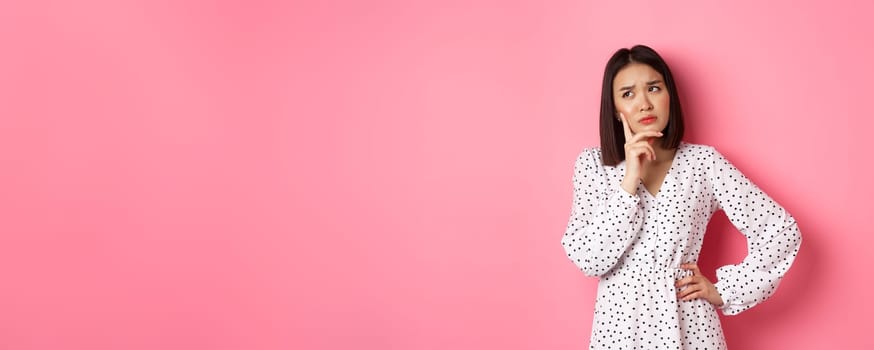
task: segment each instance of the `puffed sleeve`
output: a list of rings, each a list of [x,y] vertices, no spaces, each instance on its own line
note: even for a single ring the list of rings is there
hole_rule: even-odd
[[[580,154],[575,163],[573,180],[574,190],[572,211],[567,228],[562,238],[562,245],[569,259],[588,276],[602,276],[612,269],[629,247],[641,228],[643,221],[639,197],[628,193],[621,188],[619,182],[614,184],[608,183],[608,177],[602,165],[598,152],[588,149]]]
[[[722,209],[733,225],[746,237],[748,254],[740,264],[722,266],[716,270],[718,282],[714,285],[724,301],[722,312],[727,315],[735,315],[762,302],[774,293],[779,283],[795,259],[802,240],[796,221],[789,213],[755,185],[724,157],[717,151],[711,147],[712,164],[709,174],[709,181],[713,190],[715,210]]]

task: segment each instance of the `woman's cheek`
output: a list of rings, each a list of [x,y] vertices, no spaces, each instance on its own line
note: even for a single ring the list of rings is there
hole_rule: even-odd
[[[633,117],[633,113],[632,113],[630,108],[627,107],[629,106],[623,105],[619,105],[618,108],[619,112],[623,113],[626,117],[627,118],[631,118]]]

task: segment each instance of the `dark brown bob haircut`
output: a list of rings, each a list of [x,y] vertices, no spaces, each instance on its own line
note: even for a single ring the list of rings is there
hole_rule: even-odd
[[[606,66],[603,78],[600,117],[600,134],[603,165],[614,166],[625,160],[624,144],[625,140],[622,122],[618,119],[613,97],[613,81],[618,72],[623,68],[632,63],[639,63],[648,65],[662,75],[669,94],[669,119],[660,141],[662,146],[669,149],[678,147],[683,137],[684,131],[683,115],[678,91],[673,77],[667,64],[655,50],[643,45],[635,45],[631,49],[625,48],[619,49],[609,60]]]

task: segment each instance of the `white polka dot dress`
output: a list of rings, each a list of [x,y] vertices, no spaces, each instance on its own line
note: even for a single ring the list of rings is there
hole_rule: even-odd
[[[675,281],[692,273],[678,268],[683,263],[697,261],[708,222],[716,210],[724,210],[729,219],[748,240],[748,256],[739,264],[719,267],[715,285],[725,303],[722,307],[723,314],[733,315],[752,307],[772,295],[782,277],[793,262],[801,243],[801,237],[794,218],[750,181],[712,147],[682,142],[679,146],[672,164],[658,193],[654,197],[640,183],[634,196],[619,187],[625,172],[625,161],[616,166],[603,166],[600,149],[585,149],[575,163],[573,209],[562,243],[567,255],[586,275],[600,277],[589,349],[726,349],[725,343],[715,306],[704,300],[680,301],[676,295]]]

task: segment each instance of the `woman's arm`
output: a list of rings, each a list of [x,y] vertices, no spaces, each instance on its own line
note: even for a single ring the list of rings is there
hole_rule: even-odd
[[[562,244],[569,258],[588,276],[602,276],[613,268],[621,257],[627,250],[641,228],[643,220],[638,196],[630,194],[621,188],[619,183],[608,183],[608,176],[603,170],[600,158],[595,151],[586,149],[580,154],[576,161],[574,169],[574,186],[573,207],[566,231],[562,238]]]
[[[722,266],[716,270],[718,281],[715,285],[724,302],[722,309],[725,315],[734,315],[750,308],[770,297],[775,291],[780,281],[792,264],[799,249],[802,239],[795,220],[789,213],[755,185],[717,151],[712,148],[712,164],[710,168],[709,179],[714,195],[714,205],[723,210],[732,224],[747,238],[748,256],[739,264]]]

